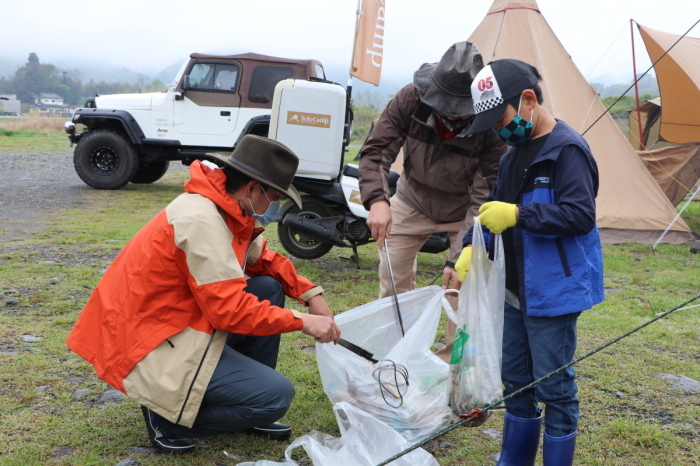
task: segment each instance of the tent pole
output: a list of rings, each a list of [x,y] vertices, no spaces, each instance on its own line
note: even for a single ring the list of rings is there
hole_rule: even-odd
[[[632,43],[632,57],[634,78],[633,78],[635,93],[636,109],[638,124],[639,138],[639,142],[642,150],[646,150],[644,138],[644,134],[642,129],[641,116],[639,96],[638,86],[638,82],[636,68],[636,61],[634,41],[634,36],[633,19],[630,19],[631,45]]]

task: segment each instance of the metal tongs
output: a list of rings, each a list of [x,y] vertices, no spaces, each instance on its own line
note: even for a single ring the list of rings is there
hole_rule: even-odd
[[[374,358],[374,354],[363,348],[344,339],[340,338],[338,344],[359,356],[371,362],[375,367],[372,376],[379,383],[382,396],[386,404],[392,407],[397,408],[403,404],[403,395],[402,391],[405,391],[409,384],[408,377],[408,372],[405,366],[398,364],[391,360],[378,360]],[[385,393],[389,393],[393,398],[399,400],[398,405],[394,405],[387,400]],[[390,371],[389,381],[382,380],[382,374]],[[399,381],[399,376],[404,380],[401,384]]]
[[[379,362],[378,360],[373,358],[373,354],[366,350],[342,338],[338,339],[338,344],[352,352],[357,355],[375,364]]]
[[[393,295],[394,304],[395,308],[397,314],[402,336],[405,336],[405,332],[403,324],[402,316],[399,305],[395,283],[393,273],[389,256],[387,241],[385,237],[383,246],[382,251],[384,259],[390,279]]]

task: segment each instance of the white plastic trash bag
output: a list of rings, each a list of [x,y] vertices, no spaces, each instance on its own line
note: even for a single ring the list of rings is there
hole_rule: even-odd
[[[241,463],[236,466],[298,466],[291,458],[292,450],[301,445],[315,466],[337,466],[341,465],[366,466],[376,465],[408,448],[411,444],[391,428],[377,419],[348,403],[342,402],[335,405],[333,409],[342,437],[337,438],[315,431],[294,440],[285,451],[285,460],[279,463],[264,460],[256,462]],[[436,459],[426,451],[419,448],[392,462],[392,466],[438,466]]]
[[[451,423],[454,419],[445,397],[448,387],[448,365],[429,350],[433,344],[443,305],[443,290],[437,286],[430,286],[397,295],[406,334],[402,337],[393,297],[382,298],[336,316],[335,320],[342,330],[342,338],[363,348],[374,354],[374,359],[389,360],[406,367],[409,375],[409,385],[403,391],[403,404],[397,408],[390,407],[382,396],[379,384],[373,376],[374,365],[339,345],[327,344],[316,344],[317,360],[324,390],[332,403],[348,402],[377,418],[398,432],[412,445]],[[396,401],[384,393],[390,402]]]
[[[502,398],[501,368],[503,328],[503,318],[505,295],[505,264],[501,234],[495,235],[494,260],[489,260],[480,223],[477,219],[474,226],[471,263],[459,294],[457,314],[446,308],[448,315],[457,326],[450,364],[450,381],[449,404],[456,415],[466,414],[477,408],[481,408]]]

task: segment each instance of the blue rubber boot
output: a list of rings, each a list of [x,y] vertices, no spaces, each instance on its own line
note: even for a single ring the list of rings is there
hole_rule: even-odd
[[[541,412],[537,418],[527,419],[514,416],[506,412],[504,421],[503,434],[502,449],[497,466],[534,466],[539,445],[541,425],[543,417]]]
[[[561,437],[554,437],[544,434],[543,451],[543,466],[571,466],[573,463],[577,432]]]

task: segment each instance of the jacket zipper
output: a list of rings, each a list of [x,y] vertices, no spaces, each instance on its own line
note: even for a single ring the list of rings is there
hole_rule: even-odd
[[[563,244],[561,238],[556,238],[555,240],[558,252],[563,269],[566,277],[572,276],[571,271]]]
[[[179,424],[181,418],[186,407],[194,384],[197,378],[206,357],[209,349],[213,340],[216,330],[213,330],[212,334],[206,347],[204,353],[197,369],[194,376],[190,386],[187,392],[187,394],[180,413],[175,424]]]

